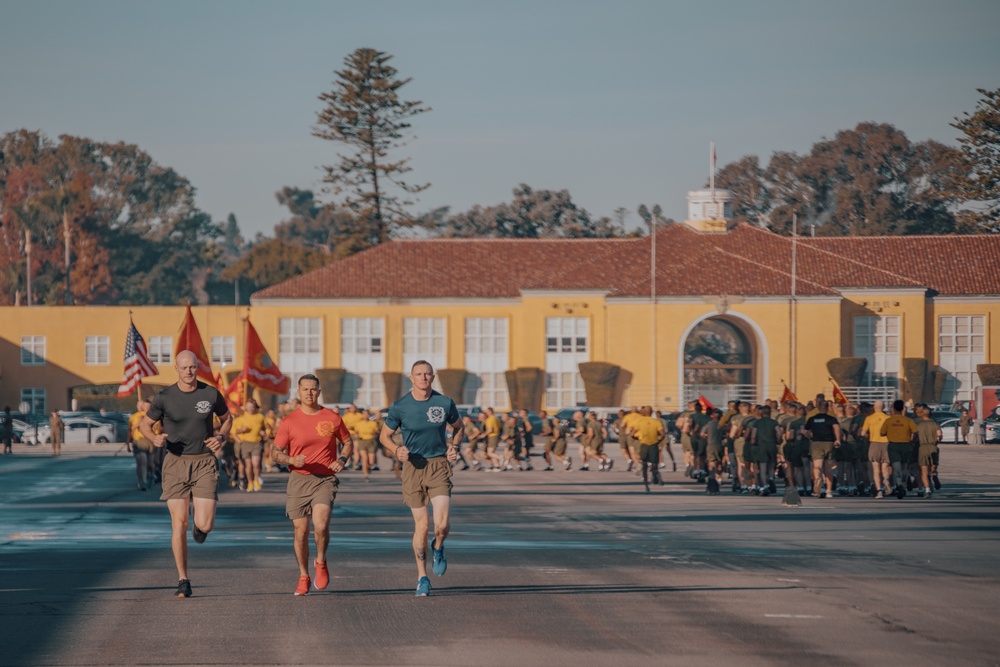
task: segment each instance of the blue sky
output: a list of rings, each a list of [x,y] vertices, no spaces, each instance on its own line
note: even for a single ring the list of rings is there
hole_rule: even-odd
[[[320,165],[335,163],[336,145],[311,137],[321,92],[328,90],[346,54],[361,46],[390,52],[401,75],[414,79],[402,92],[434,109],[414,119],[414,137],[402,154],[411,156],[411,182],[431,182],[413,212],[449,205],[456,212],[509,200],[516,184],[570,191],[575,201],[595,215],[609,215],[619,206],[634,212],[639,203],[660,203],[671,218],[685,218],[685,191],[703,186],[708,174],[708,141],[716,141],[720,165],[746,154],[770,155],[775,150],[806,151],[815,141],[867,120],[893,123],[915,140],[956,141],[951,119],[975,107],[978,88],[1000,88],[1000,3],[991,0],[934,2],[916,0],[703,2],[508,0],[504,2],[444,1],[112,1],[0,0],[0,132],[25,128],[135,143],[190,179],[198,190],[198,205],[220,220],[233,211],[247,235],[270,231],[285,215],[273,195],[284,185],[320,189]]]

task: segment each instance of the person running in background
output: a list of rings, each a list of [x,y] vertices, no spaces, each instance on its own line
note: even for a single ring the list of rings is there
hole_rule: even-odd
[[[890,483],[892,470],[890,463],[887,435],[882,433],[882,427],[888,418],[883,409],[884,403],[880,400],[875,400],[872,406],[872,413],[867,416],[863,424],[860,435],[868,439],[869,458],[872,468],[873,487],[876,498],[884,498],[884,492]]]
[[[650,493],[650,483],[664,485],[658,468],[659,458],[659,445],[665,433],[662,423],[652,416],[652,407],[644,406],[640,409],[641,419],[636,420],[633,427],[634,435],[639,444],[639,458],[642,463],[642,477],[646,492]]]
[[[599,467],[600,471],[612,470],[613,462],[604,452],[604,446],[607,436],[607,431],[603,424],[598,420],[596,412],[590,412],[587,417],[584,436],[588,456],[599,461],[600,465]]]
[[[365,481],[370,481],[370,471],[376,468],[377,440],[382,425],[371,419],[371,412],[367,409],[363,409],[360,413],[362,418],[354,421],[354,433],[357,437],[356,445],[358,449],[357,455],[362,465],[362,470]]]
[[[589,471],[589,458],[587,454],[585,441],[586,429],[586,421],[583,412],[578,410],[573,413],[570,427],[569,435],[572,440],[575,440],[578,445],[578,453],[582,464],[579,471]]]
[[[491,464],[490,471],[498,471],[502,469],[502,459],[497,451],[501,437],[502,425],[499,418],[496,416],[492,407],[487,407],[482,416],[484,428],[486,447],[486,455]]]
[[[720,424],[723,414],[721,410],[715,409],[709,413],[710,421],[702,428],[702,436],[706,442],[706,455],[709,477],[706,488],[706,492],[713,495],[719,495],[722,481],[722,464],[725,452],[725,446],[723,440],[724,427]]]
[[[915,406],[918,418],[916,421],[918,446],[919,444],[917,457],[920,470],[922,487],[918,490],[918,496],[928,499],[932,497],[933,489],[932,480],[936,473],[936,465],[935,461],[939,450],[938,445],[942,438],[942,431],[940,427],[931,417],[931,409],[924,403],[919,403]]]
[[[299,377],[297,391],[300,401],[299,407],[281,420],[273,447],[272,456],[274,461],[291,467],[287,488],[286,513],[293,523],[294,535],[294,550],[299,569],[299,579],[293,595],[300,596],[308,595],[312,584],[318,590],[325,590],[329,583],[329,569],[326,561],[330,532],[329,527],[332,510],[339,485],[336,475],[349,463],[353,442],[351,435],[340,416],[319,404],[320,388],[318,378],[310,373]],[[309,528],[311,518],[316,548],[315,581],[309,576]]]
[[[757,465],[757,469],[760,494],[766,496],[777,492],[776,483],[774,479],[778,445],[782,438],[782,430],[777,421],[771,418],[771,406],[764,405],[761,409],[761,418],[754,422],[749,438],[754,449],[754,460]]]
[[[836,417],[828,414],[829,403],[823,399],[818,399],[816,407],[817,412],[806,420],[804,428],[807,436],[811,439],[810,452],[813,463],[813,492],[820,498],[831,498],[833,494],[833,482],[832,469],[834,458],[834,451],[840,447],[841,439],[840,427]],[[826,491],[821,493],[821,486],[825,480]]]
[[[266,427],[264,415],[260,413],[258,404],[251,398],[245,402],[243,414],[234,420],[232,432],[236,438],[246,478],[246,491],[251,492],[261,491],[262,483],[260,475]]]
[[[465,452],[467,457],[472,460],[472,467],[477,470],[484,470],[488,461],[485,457],[481,459],[478,453],[479,445],[484,435],[477,422],[469,415],[463,416],[463,428],[465,439]]]
[[[133,454],[135,462],[137,479],[137,490],[146,491],[152,484],[154,447],[152,442],[143,435],[139,427],[142,420],[149,408],[149,402],[141,400],[137,404],[137,411],[130,416],[128,423],[128,431],[129,435],[127,445]]]
[[[881,435],[888,439],[888,451],[893,483],[893,489],[898,499],[904,498],[907,492],[904,477],[913,439],[917,432],[916,424],[904,414],[906,407],[904,401],[896,400],[892,404],[890,417],[883,422],[880,431]]]

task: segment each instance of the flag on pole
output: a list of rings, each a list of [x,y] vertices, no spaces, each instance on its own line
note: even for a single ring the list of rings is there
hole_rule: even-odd
[[[125,397],[133,393],[141,383],[143,377],[158,375],[156,367],[149,359],[145,342],[130,319],[130,325],[126,340],[124,359],[124,376],[117,393],[117,397]]]
[[[715,409],[715,407],[707,398],[700,394],[697,400],[700,405],[705,413]]]
[[[244,387],[243,383],[244,377],[244,373],[242,370],[227,386],[222,376],[218,376],[219,379],[217,387],[227,402],[231,411],[235,411],[245,403],[243,393]]]
[[[840,388],[836,381],[830,378],[833,387],[832,396],[834,402],[838,404],[845,405],[849,402],[847,398]]]
[[[213,386],[218,386],[218,377],[212,373],[208,354],[193,315],[189,303],[180,331],[175,349],[175,356],[184,350],[188,350],[195,354],[198,363],[197,376]]]
[[[799,402],[796,396],[787,385],[782,381],[784,389],[779,403],[794,402]]]
[[[263,391],[278,394],[287,394],[289,390],[289,378],[282,373],[278,367],[271,359],[248,317],[246,321],[247,331],[244,369],[242,374],[247,384]]]

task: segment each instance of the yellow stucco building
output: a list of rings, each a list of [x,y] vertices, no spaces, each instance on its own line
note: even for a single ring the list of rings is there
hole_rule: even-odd
[[[778,398],[786,382],[803,401],[830,389],[828,361],[837,358],[865,359],[856,387],[844,389],[852,399],[900,395],[942,401],[971,398],[978,364],[1000,363],[1000,236],[935,236],[790,239],[745,225],[718,224],[727,217],[722,209],[699,212],[692,203],[689,223],[663,226],[651,239],[407,240],[390,242],[252,295],[252,321],[272,357],[291,378],[325,368],[325,402],[383,406],[407,388],[402,378],[416,359],[427,359],[440,370],[439,379],[459,403],[557,408],[598,401],[675,408],[700,393],[712,400]],[[28,402],[37,410],[81,408],[90,385],[118,385],[121,374],[129,307],[0,307],[0,407]],[[244,307],[212,306],[192,309],[216,371],[237,369],[242,364]],[[162,374],[146,384],[168,384],[176,380],[171,365],[184,307],[131,307],[133,318]]]

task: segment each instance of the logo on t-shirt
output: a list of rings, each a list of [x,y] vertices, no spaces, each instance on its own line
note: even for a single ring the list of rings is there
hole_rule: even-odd
[[[431,423],[443,423],[445,420],[445,409],[440,406],[433,406],[428,409],[427,414],[428,421]]]
[[[316,423],[316,431],[319,436],[324,437],[328,437],[332,435],[335,431],[334,422],[330,421],[321,421]]]
[[[196,411],[201,414],[207,414],[212,410],[212,406],[211,402],[207,401],[200,401],[196,403],[195,408]]]

